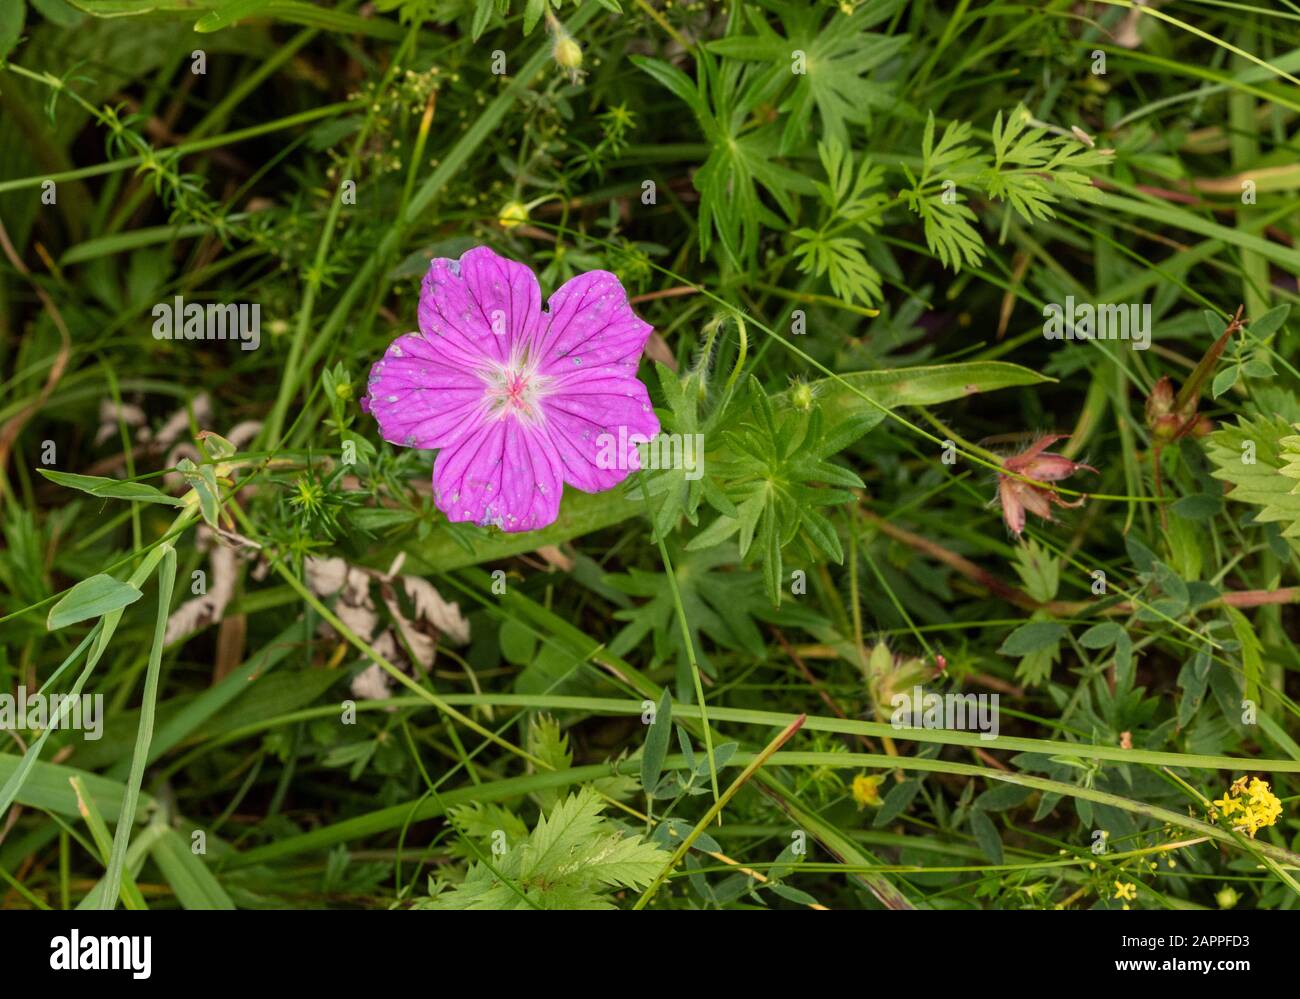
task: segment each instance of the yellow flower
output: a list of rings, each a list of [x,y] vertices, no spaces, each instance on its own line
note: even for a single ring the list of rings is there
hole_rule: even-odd
[[[1222,799],[1213,801],[1215,808],[1225,817],[1231,816],[1234,811],[1240,807],[1239,802],[1226,793]]]
[[[884,775],[873,775],[859,774],[853,778],[851,790],[853,798],[861,808],[867,805],[878,806],[882,803],[879,791],[879,786],[884,780]]]
[[[1244,776],[1234,781],[1222,799],[1213,802],[1215,809],[1224,817],[1231,817],[1240,812],[1240,817],[1233,822],[1233,828],[1254,838],[1258,830],[1275,824],[1282,812],[1281,801],[1272,793],[1268,781]]]
[[[1237,903],[1240,897],[1233,887],[1226,886],[1215,894],[1216,901],[1220,908],[1225,910],[1232,909]]]
[[[1127,901],[1136,899],[1136,885],[1133,883],[1125,883],[1117,880],[1114,882],[1115,888],[1115,893],[1114,898]]]

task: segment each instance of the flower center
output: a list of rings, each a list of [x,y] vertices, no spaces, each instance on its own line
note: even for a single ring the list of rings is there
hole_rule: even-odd
[[[505,389],[507,402],[513,407],[522,407],[525,403],[525,396],[528,389],[529,378],[526,374],[512,372],[507,375]]]
[[[541,420],[541,411],[538,404],[543,393],[541,389],[547,379],[529,368],[512,365],[499,367],[487,377],[487,395],[493,415],[500,418],[510,415],[529,422]]]

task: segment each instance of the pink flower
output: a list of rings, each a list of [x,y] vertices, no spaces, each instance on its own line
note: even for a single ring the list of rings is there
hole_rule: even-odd
[[[378,419],[383,438],[394,444],[438,450],[433,475],[434,500],[451,521],[494,525],[509,533],[536,530],[556,521],[564,482],[590,494],[610,489],[639,467],[636,439],[650,440],[660,429],[645,387],[636,377],[637,364],[652,327],[636,316],[617,277],[606,271],[585,272],[562,285],[542,310],[539,284],[528,266],[500,257],[488,247],[475,247],[457,260],[434,258],[423,281],[418,308],[419,331],[399,336],[372,369],[364,407]]]
[[[1002,507],[1004,519],[1011,532],[1018,537],[1024,530],[1026,509],[1046,520],[1051,520],[1051,505],[1074,507],[1083,504],[1083,497],[1073,503],[1063,500],[1057,492],[1007,475],[999,475],[998,498]],[[1044,482],[1054,482],[1065,478],[1080,469],[1096,472],[1091,466],[1073,461],[1061,455],[1046,452],[1045,448],[1068,435],[1048,435],[1040,438],[1022,453],[1004,459],[1002,465],[1007,472]]]

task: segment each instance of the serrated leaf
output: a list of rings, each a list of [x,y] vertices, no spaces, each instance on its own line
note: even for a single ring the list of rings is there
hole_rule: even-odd
[[[627,836],[600,814],[604,803],[591,786],[585,786],[556,805],[520,844],[510,847],[502,858],[494,858],[493,869],[480,862],[471,865],[462,884],[438,894],[429,904],[434,909],[610,909],[609,890],[616,888],[641,888],[647,886],[664,864],[669,854],[638,836]]]
[[[1016,628],[1004,641],[998,651],[1002,654],[1012,656],[1024,656],[1054,646],[1060,642],[1067,632],[1066,626],[1056,621],[1031,621]]]
[[[1237,426],[1224,425],[1207,438],[1207,455],[1213,467],[1212,477],[1233,485],[1226,495],[1229,501],[1247,503],[1260,507],[1254,519],[1259,524],[1277,523],[1282,526],[1282,534],[1296,550],[1300,550],[1300,458],[1300,441],[1291,425],[1278,416],[1249,420],[1239,416]]]
[[[1223,510],[1223,501],[1221,496],[1206,494],[1195,494],[1181,498],[1172,505],[1171,512],[1183,518],[1195,521],[1205,521],[1211,519]]]

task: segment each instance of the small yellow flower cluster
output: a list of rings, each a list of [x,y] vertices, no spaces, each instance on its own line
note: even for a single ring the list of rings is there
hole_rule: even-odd
[[[1268,782],[1258,778],[1248,778],[1244,776],[1234,781],[1222,799],[1213,802],[1212,818],[1220,815],[1231,820],[1234,828],[1254,838],[1259,829],[1275,824],[1282,811],[1281,801],[1272,793]]]
[[[1125,910],[1131,909],[1128,902],[1136,899],[1136,884],[1130,882],[1128,883],[1115,880],[1114,884],[1115,890],[1114,899],[1118,900],[1122,900],[1126,903],[1121,907]]]
[[[854,777],[851,788],[852,797],[858,804],[860,809],[866,805],[879,806],[882,802],[879,792],[879,785],[884,781],[884,775],[872,775],[860,774]]]

